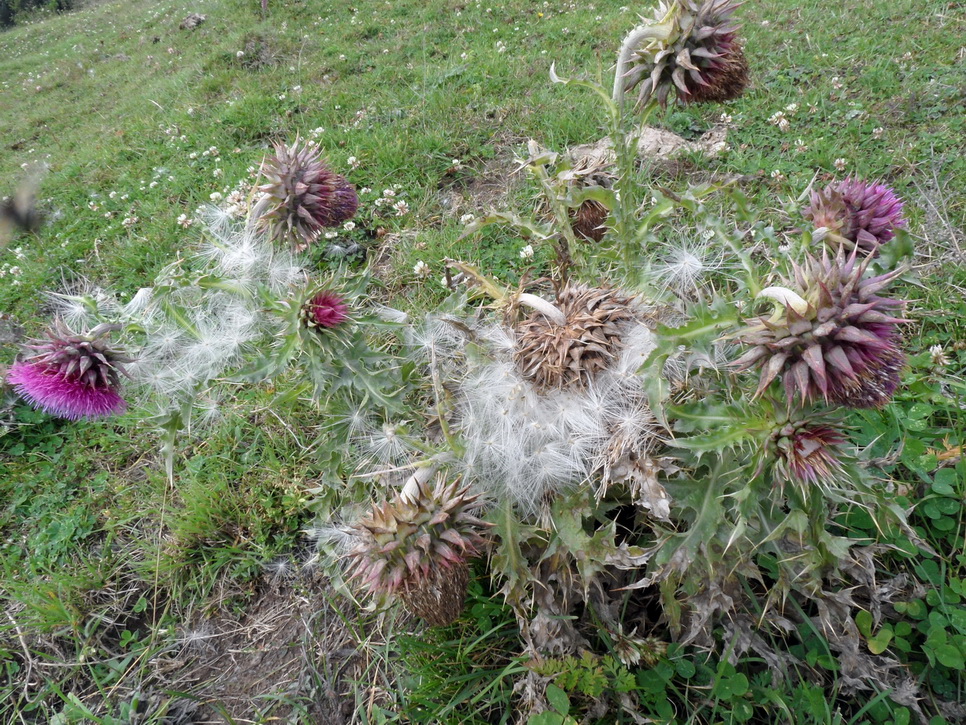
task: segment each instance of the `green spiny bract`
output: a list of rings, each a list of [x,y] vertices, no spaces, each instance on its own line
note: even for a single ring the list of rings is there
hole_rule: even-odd
[[[876,295],[900,273],[896,271],[863,280],[871,256],[861,261],[856,258],[857,248],[848,257],[841,249],[833,260],[825,252],[820,260],[809,256],[804,266],[794,265],[794,290],[774,286],[761,293],[778,301],[774,315],[753,320],[738,335],[739,341],[755,346],[733,363],[740,371],[760,366],[762,371],[756,395],[760,394],[781,374],[789,403],[797,391],[805,402],[822,399],[828,402],[857,408],[878,407],[889,401],[899,384],[904,356],[898,344],[896,325],[905,321],[890,314],[905,304],[901,302]]]
[[[664,107],[673,89],[679,100],[685,103],[723,102],[740,96],[749,82],[748,65],[736,33],[738,27],[730,17],[739,4],[728,0],[706,0],[701,3],[691,0],[675,0],[668,5],[659,4],[651,21],[640,27],[643,43],[634,49],[629,62],[630,68],[618,82],[624,94],[639,85],[638,100],[641,105],[654,98]]]
[[[352,528],[360,542],[347,554],[353,561],[351,578],[359,578],[372,594],[397,595],[410,611],[435,627],[453,623],[462,610],[469,575],[467,560],[480,554],[486,542],[480,532],[491,526],[470,513],[479,497],[468,494],[468,487],[461,487],[458,479],[450,483],[440,480],[434,488],[422,483],[414,500],[400,493],[392,500],[379,504]]]
[[[298,138],[289,148],[282,143],[275,145],[275,154],[264,160],[260,171],[265,181],[258,188],[265,196],[262,204],[261,223],[275,240],[308,243],[314,242],[324,228],[337,226],[352,218],[358,209],[358,198],[354,188],[344,177],[331,171],[320,157],[319,150],[310,142],[301,143]]]

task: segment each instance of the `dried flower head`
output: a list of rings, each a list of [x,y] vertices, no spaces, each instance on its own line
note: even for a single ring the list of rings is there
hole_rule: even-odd
[[[802,213],[818,227],[827,229],[826,241],[850,249],[857,247],[865,251],[877,253],[878,247],[894,237],[896,228],[905,226],[906,221],[902,215],[903,202],[899,199],[891,188],[883,184],[863,181],[856,178],[851,178],[830,185],[821,191],[811,193],[810,206]]]
[[[774,314],[752,320],[738,336],[739,340],[754,347],[734,363],[739,370],[762,367],[761,377],[756,395],[760,394],[781,374],[789,403],[797,391],[804,402],[819,399],[855,408],[878,407],[888,402],[898,386],[904,356],[898,344],[897,324],[906,321],[891,315],[905,303],[876,295],[895,278],[899,271],[863,280],[871,256],[859,261],[855,250],[848,256],[842,251],[832,260],[825,251],[821,259],[809,257],[804,266],[795,265],[794,289],[773,286],[759,294],[777,302]]]
[[[655,97],[664,108],[672,89],[680,101],[687,103],[723,102],[740,96],[748,84],[748,65],[736,33],[738,28],[731,16],[739,4],[730,0],[673,0],[669,5],[659,4],[652,18],[637,28],[627,37],[621,51],[615,83],[615,98],[639,86],[638,102],[642,104]]]
[[[121,352],[110,348],[108,338],[113,327],[106,325],[98,326],[85,335],[74,334],[58,319],[46,333],[49,339],[26,344],[36,353],[13,365],[7,373],[7,379],[17,392],[32,405],[53,415],[71,420],[102,417],[123,412],[127,405],[119,392],[121,374],[127,375],[122,364],[134,361]]]
[[[310,243],[316,240],[323,228],[339,226],[353,217],[358,209],[358,198],[354,187],[342,176],[333,172],[321,159],[319,151],[314,144],[297,139],[289,148],[281,143],[275,145],[275,154],[262,162],[261,173],[265,181],[257,188],[265,195],[261,208],[261,222],[274,239]]]
[[[571,212],[572,217],[571,224],[574,233],[577,237],[589,241],[600,242],[606,233],[606,223],[609,213],[604,205],[592,199],[586,199],[576,210]]]
[[[462,611],[469,575],[467,560],[481,554],[486,542],[481,533],[490,526],[472,514],[477,498],[456,480],[450,483],[440,478],[435,486],[421,485],[413,498],[401,494],[376,506],[352,528],[359,542],[347,555],[352,562],[352,578],[359,578],[372,594],[398,595],[410,611],[434,626],[444,626],[454,621]]]
[[[515,359],[523,375],[539,387],[556,388],[585,385],[595,376],[617,358],[627,326],[636,319],[631,297],[617,290],[570,284],[558,293],[556,305],[563,319],[556,319],[536,310],[517,327],[518,344]]]

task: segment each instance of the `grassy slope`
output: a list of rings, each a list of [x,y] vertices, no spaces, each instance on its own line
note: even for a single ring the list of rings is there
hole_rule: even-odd
[[[616,0],[583,5],[406,0],[358,3],[356,14],[343,2],[270,3],[269,19],[261,19],[256,0],[202,0],[189,6],[134,0],[108,3],[0,34],[0,165],[9,191],[23,162],[50,158],[41,194],[55,220],[36,237],[25,237],[0,254],[0,306],[36,334],[45,322],[43,290],[73,288],[84,279],[128,295],[144,284],[180,250],[190,250],[194,233],[176,225],[216,192],[224,193],[257,164],[270,140],[322,128],[319,138],[334,165],[374,193],[363,198],[364,216],[380,190],[396,184],[413,211],[378,223],[402,234],[391,252],[390,288],[413,284],[412,264],[422,258],[438,272],[443,255],[462,256],[504,273],[512,267],[521,242],[499,234],[459,241],[459,214],[477,210],[470,196],[512,170],[511,155],[529,136],[557,149],[598,136],[594,98],[551,86],[546,75],[552,59],[563,74],[603,72],[634,16]],[[150,436],[126,424],[65,425],[27,414],[31,426],[0,443],[5,479],[0,491],[1,570],[11,612],[65,637],[79,652],[92,637],[90,590],[113,592],[117,619],[143,597],[161,610],[160,585],[170,586],[165,622],[194,606],[225,603],[218,582],[229,579],[240,602],[260,562],[297,541],[305,490],[315,484],[313,465],[256,395],[221,430],[187,450],[181,489],[166,491]],[[753,91],[726,109],[733,119],[729,151],[717,163],[720,172],[758,175],[749,193],[797,196],[815,173],[832,174],[836,158],[861,176],[884,176],[908,200],[912,231],[930,268],[930,283],[918,292],[921,310],[948,310],[949,284],[959,284],[966,175],[963,144],[966,67],[961,44],[965,16],[955,3],[901,1],[851,4],[849,10],[770,0],[744,7],[747,48],[756,81]],[[670,111],[662,121],[683,135],[709,128],[721,109]],[[799,104],[784,134],[768,118],[791,103]],[[194,31],[177,29],[188,11],[206,13],[209,20]],[[415,304],[429,304],[439,293],[416,286]],[[962,322],[952,322],[945,341],[965,338]],[[506,203],[526,205],[528,190],[520,188]],[[12,633],[0,647],[18,650]],[[453,209],[453,190],[464,206]],[[129,230],[121,220],[138,217]]]

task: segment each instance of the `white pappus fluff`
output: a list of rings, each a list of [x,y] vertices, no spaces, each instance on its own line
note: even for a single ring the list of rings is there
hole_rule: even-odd
[[[643,323],[635,323],[626,333],[620,355],[609,368],[599,373],[585,389],[539,390],[523,377],[512,356],[515,341],[513,332],[496,323],[476,329],[477,341],[487,354],[466,354],[467,335],[441,334],[430,319],[425,329],[432,330],[416,341],[424,355],[435,359],[441,373],[461,370],[456,395],[455,427],[466,449],[462,462],[469,481],[496,498],[515,502],[527,515],[536,513],[544,497],[565,491],[588,480],[592,474],[609,471],[614,453],[644,453],[656,439],[654,418],[647,406],[639,370],[655,345],[652,334]]]

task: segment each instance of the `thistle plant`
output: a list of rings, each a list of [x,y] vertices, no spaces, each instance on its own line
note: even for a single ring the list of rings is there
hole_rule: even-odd
[[[881,183],[862,181],[855,177],[831,184],[821,191],[812,191],[809,205],[802,213],[819,229],[825,229],[824,238],[827,245],[842,246],[849,250],[856,248],[868,253],[878,254],[878,247],[894,238],[896,229],[906,226],[906,221],[902,214],[903,203],[891,188]]]
[[[74,333],[58,318],[46,332],[47,340],[35,340],[24,346],[33,353],[12,365],[7,374],[7,380],[22,397],[35,407],[58,417],[74,420],[103,417],[123,412],[128,406],[120,392],[121,376],[129,375],[123,365],[134,361],[122,351],[110,347],[109,335],[117,328],[107,325],[99,325],[85,334]]]

